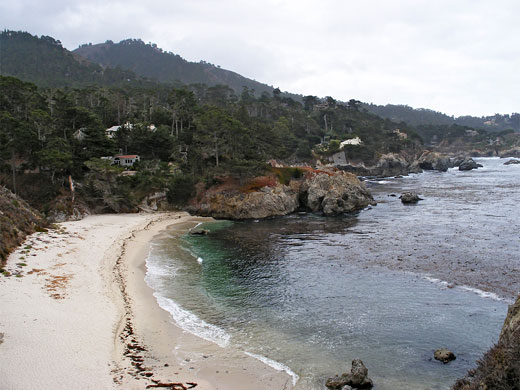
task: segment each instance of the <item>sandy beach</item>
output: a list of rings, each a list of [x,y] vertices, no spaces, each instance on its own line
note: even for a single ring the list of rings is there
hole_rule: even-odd
[[[0,389],[107,389],[111,388],[141,389],[158,387],[176,389],[190,388],[203,389],[292,389],[292,377],[232,348],[224,348],[189,333],[176,326],[170,314],[159,307],[151,289],[145,284],[146,262],[151,239],[169,226],[175,229],[189,229],[202,219],[183,213],[162,214],[92,215],[83,220],[58,224],[57,229],[31,235],[20,248],[9,257],[6,269],[12,273],[10,277],[0,276]]]

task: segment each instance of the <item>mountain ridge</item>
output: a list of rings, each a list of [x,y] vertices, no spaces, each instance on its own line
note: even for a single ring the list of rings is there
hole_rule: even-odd
[[[205,61],[195,62],[188,61],[179,55],[164,50],[152,43],[146,43],[139,39],[125,39],[118,43],[108,40],[104,43],[96,44],[85,44],[74,50],[74,53],[86,59],[103,67],[115,67],[119,66],[124,69],[130,70],[138,75],[159,81],[163,83],[198,84],[205,84],[209,87],[219,85],[227,85],[239,95],[244,88],[255,91],[255,96],[264,93],[272,94],[275,87],[243,76],[236,72],[221,68]],[[287,93],[283,93],[293,98],[299,95]]]

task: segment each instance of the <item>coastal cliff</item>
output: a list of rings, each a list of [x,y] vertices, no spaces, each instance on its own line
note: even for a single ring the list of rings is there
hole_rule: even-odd
[[[45,223],[41,215],[24,201],[3,186],[0,186],[0,267],[5,261],[9,253],[23,242],[26,236],[33,233],[38,229],[42,229]]]
[[[468,372],[467,376],[457,381],[451,389],[455,390],[510,390],[517,389],[520,382],[520,295],[514,304],[510,306],[502,329],[498,343],[489,350],[478,362],[477,368]]]
[[[309,210],[313,212],[322,212],[326,215],[336,215],[360,210],[375,203],[373,197],[361,181],[353,174],[341,171],[329,172],[315,171],[317,172],[307,172],[303,178],[290,180],[288,184],[277,183],[270,186],[264,186],[255,191],[245,192],[238,189],[234,189],[205,194],[199,202],[190,208],[190,211],[199,215],[230,219],[254,219],[285,215],[289,214],[299,209]]]

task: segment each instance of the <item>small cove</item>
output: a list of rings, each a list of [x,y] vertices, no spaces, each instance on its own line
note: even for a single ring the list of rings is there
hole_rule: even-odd
[[[517,217],[519,170],[505,170],[502,160],[485,158],[483,170],[464,173],[452,170],[446,173],[428,173],[402,178],[367,183],[379,204],[354,216],[327,218],[310,214],[300,214],[258,221],[235,222],[219,221],[203,225],[211,231],[208,236],[196,237],[166,232],[154,241],[148,261],[147,281],[154,289],[161,305],[169,310],[179,324],[188,330],[228,348],[236,348],[280,363],[298,375],[297,389],[322,389],[327,376],[347,371],[353,358],[362,358],[378,389],[445,389],[474,365],[475,360],[496,341],[510,301],[518,289],[518,244],[506,226]],[[425,199],[416,206],[404,206],[393,195],[409,189],[418,190]],[[433,350],[446,346],[457,354],[457,360],[447,365],[433,361]],[[484,203],[491,196],[497,201]]]

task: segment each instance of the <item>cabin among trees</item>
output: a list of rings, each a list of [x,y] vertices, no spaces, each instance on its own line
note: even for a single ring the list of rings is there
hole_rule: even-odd
[[[113,158],[113,164],[125,167],[129,167],[135,165],[133,164],[140,161],[139,155],[118,155]]]

